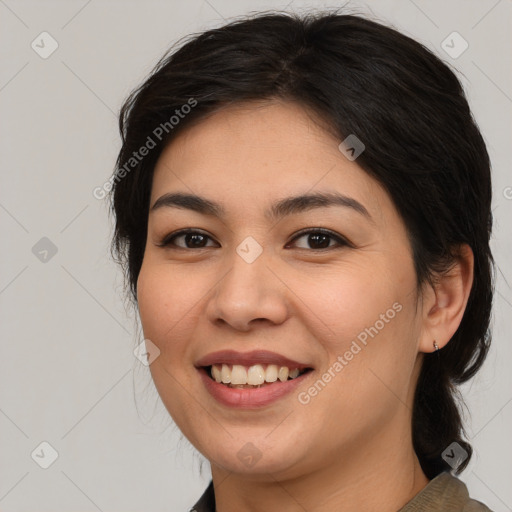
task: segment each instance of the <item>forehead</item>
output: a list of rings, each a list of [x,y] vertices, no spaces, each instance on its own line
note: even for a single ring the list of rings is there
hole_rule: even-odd
[[[276,198],[320,190],[336,192],[352,197],[366,206],[373,216],[381,217],[383,208],[394,208],[387,194],[382,187],[353,161],[348,160],[338,148],[340,142],[312,112],[295,103],[289,102],[252,102],[225,108],[184,129],[163,151],[155,167],[151,198],[151,205],[163,194],[177,190],[209,197],[228,205],[233,200],[249,209],[253,206],[266,204]]]

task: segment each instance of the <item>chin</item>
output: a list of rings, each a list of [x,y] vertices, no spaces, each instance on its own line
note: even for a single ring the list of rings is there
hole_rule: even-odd
[[[289,440],[275,440],[276,444],[265,442],[265,447],[262,447],[257,438],[248,434],[246,440],[235,441],[230,439],[223,445],[218,443],[207,443],[210,447],[214,444],[218,449],[214,452],[210,449],[203,455],[214,465],[218,466],[227,471],[239,474],[260,476],[262,480],[268,480],[269,474],[286,474],[296,465],[301,455],[297,453],[297,445],[291,446]]]

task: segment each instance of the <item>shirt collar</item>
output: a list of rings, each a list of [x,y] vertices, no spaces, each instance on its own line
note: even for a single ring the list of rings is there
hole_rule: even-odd
[[[211,480],[208,486],[200,498],[189,512],[215,512],[215,497],[214,492],[213,481]]]
[[[466,485],[461,481],[447,472],[442,472],[433,479],[410,501],[397,512],[419,512],[429,510],[441,510],[444,512],[460,512],[468,502],[480,505],[482,509],[474,509],[484,511],[489,509],[483,505],[470,499]],[[215,512],[215,499],[213,481],[211,480],[208,486],[200,498],[189,512]]]

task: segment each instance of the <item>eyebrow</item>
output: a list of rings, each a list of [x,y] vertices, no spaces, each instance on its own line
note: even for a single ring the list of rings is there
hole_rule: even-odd
[[[368,211],[360,202],[353,198],[337,193],[313,193],[309,194],[287,197],[279,200],[272,204],[269,210],[265,211],[265,216],[270,220],[276,221],[286,216],[302,213],[317,208],[336,206],[349,208],[365,217],[374,224],[374,221]],[[166,193],[156,200],[150,210],[153,211],[166,207],[177,208],[191,210],[204,215],[222,218],[226,217],[226,211],[220,204],[197,195],[179,192],[174,193]]]

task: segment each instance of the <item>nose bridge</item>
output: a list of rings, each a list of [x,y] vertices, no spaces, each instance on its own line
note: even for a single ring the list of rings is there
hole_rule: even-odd
[[[286,317],[286,307],[281,283],[267,267],[269,259],[262,246],[253,237],[248,236],[238,245],[230,259],[230,269],[219,282],[210,302],[210,316],[212,321],[221,319],[236,328],[242,330],[246,330],[253,319],[266,319],[273,323],[280,323]]]

